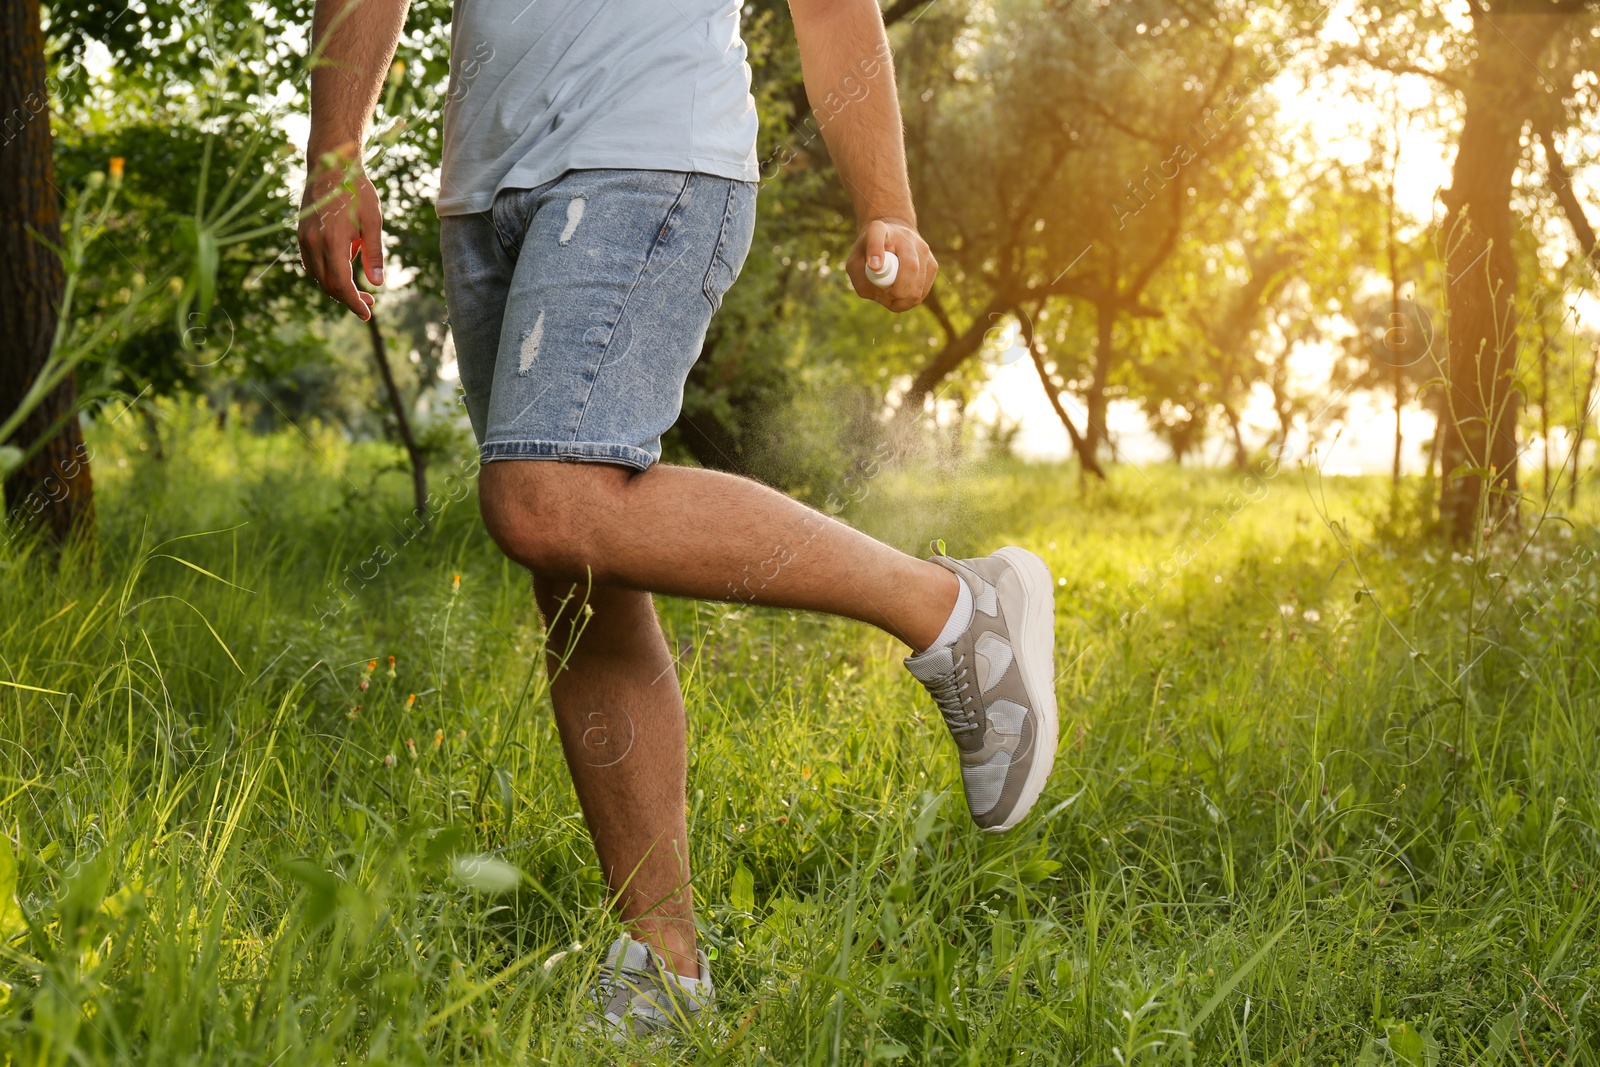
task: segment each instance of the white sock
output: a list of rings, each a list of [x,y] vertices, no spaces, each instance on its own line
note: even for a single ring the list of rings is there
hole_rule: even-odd
[[[930,651],[952,644],[959,635],[969,627],[973,613],[973,596],[966,582],[957,574],[959,588],[957,600],[948,618],[939,634],[925,652]]]

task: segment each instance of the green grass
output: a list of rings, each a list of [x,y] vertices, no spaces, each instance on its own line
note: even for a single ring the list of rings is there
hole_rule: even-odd
[[[783,612],[664,602],[691,719],[690,811],[704,940],[713,949],[724,1032],[675,1057],[705,1063],[1110,1064],[1597,1063],[1600,745],[1592,527],[1546,527],[1516,564],[1517,536],[1458,561],[1420,535],[1411,487],[1395,509],[1383,481],[1324,481],[1293,468],[1252,484],[1226,473],[1119,470],[1109,487],[1082,489],[1064,469],[998,466],[882,474],[851,486],[853,520],[908,549],[941,535],[959,555],[1013,540],[1043,553],[1057,571],[1063,751],[1037,815],[1000,840],[971,831],[943,724],[901,669],[894,642],[855,624]],[[418,537],[400,531],[406,489],[389,450],[289,432],[256,438],[183,407],[160,407],[158,438],[129,420],[93,433],[102,534],[96,551],[59,562],[14,544],[0,554],[0,1063],[616,1063],[577,1029],[585,986],[614,928],[549,715],[526,579],[497,555],[467,496]],[[487,853],[522,872],[514,890],[488,895],[459,879],[452,858]]]

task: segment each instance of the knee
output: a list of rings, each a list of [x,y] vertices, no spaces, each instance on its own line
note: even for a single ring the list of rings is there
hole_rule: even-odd
[[[603,517],[609,489],[607,471],[582,465],[542,461],[501,461],[485,465],[480,476],[480,506],[487,530],[508,557],[540,576],[577,581],[600,578],[605,568]]]

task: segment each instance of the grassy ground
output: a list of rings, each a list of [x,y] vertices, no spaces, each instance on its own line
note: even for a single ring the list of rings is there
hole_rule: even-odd
[[[1036,816],[1001,840],[971,832],[943,725],[902,670],[894,643],[857,625],[781,612],[664,602],[690,712],[692,825],[705,942],[714,950],[723,1029],[675,1057],[704,1063],[1115,1064],[1596,1063],[1600,794],[1593,527],[1546,526],[1522,557],[1510,533],[1465,559],[1428,544],[1382,482],[1325,482],[1290,467],[1263,476],[1127,470],[1086,493],[1061,469],[1006,466],[846,478],[854,521],[911,549],[938,535],[959,555],[1014,541],[1043,553],[1057,572],[1063,752]],[[328,438],[223,432],[197,413],[165,408],[157,437],[127,421],[95,435],[102,535],[97,554],[52,565],[13,544],[0,558],[0,1063],[615,1063],[577,1030],[583,990],[613,929],[547,708],[525,579],[496,555],[465,496],[416,537],[399,526],[405,487],[389,453]]]

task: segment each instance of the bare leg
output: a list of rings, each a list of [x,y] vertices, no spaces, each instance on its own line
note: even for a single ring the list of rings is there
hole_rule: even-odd
[[[506,553],[538,574],[616,586],[678,596],[806,609],[848,617],[875,625],[919,650],[934,641],[955,602],[959,581],[946,569],[903,553],[756,482],[709,470],[658,465],[642,473],[604,464],[537,461],[500,461],[486,464],[481,473],[481,503],[488,528]]]
[[[685,806],[686,781],[685,712],[676,674],[649,594],[631,590],[583,586],[539,577],[534,590],[547,627],[547,665],[556,717],[568,766],[605,875],[622,918],[640,938],[660,950],[680,974],[698,976]]]
[[[552,695],[567,760],[602,866],[625,923],[666,957],[680,974],[697,975],[684,802],[686,789],[685,715],[675,673],[647,592],[822,611],[874,624],[920,651],[936,638],[957,597],[957,578],[944,568],[906,555],[755,482],[711,471],[657,465],[642,474],[603,464],[500,460],[483,467],[479,494],[488,529],[507,554],[534,572],[540,608],[550,621],[549,646],[558,657],[572,641],[567,619],[583,631],[562,666],[551,661]],[[573,613],[583,590],[591,589],[592,618]],[[559,615],[560,602],[576,581],[581,592]],[[618,758],[624,736],[632,746]]]

